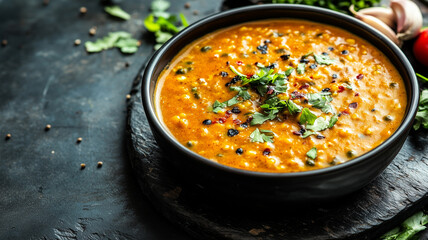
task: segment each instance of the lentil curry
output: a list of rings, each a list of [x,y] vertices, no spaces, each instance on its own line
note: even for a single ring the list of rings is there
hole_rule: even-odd
[[[398,72],[384,54],[366,41],[344,30],[331,26],[307,21],[277,20],[251,22],[216,31],[196,40],[180,51],[159,76],[155,94],[157,113],[164,124],[178,141],[200,155],[224,165],[252,171],[271,172],[298,172],[322,168],[345,162],[369,151],[383,142],[398,128],[404,115],[406,104],[405,86]]]

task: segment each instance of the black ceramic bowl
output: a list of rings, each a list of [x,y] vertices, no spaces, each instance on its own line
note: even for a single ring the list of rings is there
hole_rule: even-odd
[[[300,5],[274,4],[269,4],[236,9],[219,13],[205,18],[191,25],[167,42],[152,57],[145,70],[142,89],[143,103],[148,120],[154,136],[167,158],[184,177],[189,182],[196,184],[208,192],[215,193],[230,199],[243,199],[247,201],[268,202],[283,201],[322,200],[342,196],[363,187],[381,173],[395,157],[401,148],[412,126],[419,99],[418,83],[413,70],[406,57],[397,46],[375,29],[352,17],[336,12],[320,8]],[[404,80],[408,96],[406,113],[400,126],[394,134],[383,143],[369,152],[352,160],[339,165],[317,170],[293,173],[268,173],[247,171],[225,166],[196,154],[175,140],[158,118],[154,106],[154,91],[158,77],[161,72],[178,52],[188,44],[210,32],[244,22],[275,18],[290,18],[308,20],[333,25],[349,31],[367,40],[383,52],[395,66],[401,74]]]

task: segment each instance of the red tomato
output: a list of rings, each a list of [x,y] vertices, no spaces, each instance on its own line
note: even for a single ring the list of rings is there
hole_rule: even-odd
[[[414,55],[419,62],[426,66],[428,66],[428,29],[426,29],[420,33],[418,37],[413,46],[413,51]]]

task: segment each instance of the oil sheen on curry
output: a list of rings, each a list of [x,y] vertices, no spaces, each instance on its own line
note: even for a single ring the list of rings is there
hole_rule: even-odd
[[[332,26],[300,20],[272,20],[245,23],[211,33],[189,44],[169,64],[159,77],[155,95],[157,114],[173,136],[181,143],[198,154],[224,165],[250,171],[271,172],[299,172],[328,167],[348,161],[371,150],[386,140],[400,126],[406,107],[406,93],[404,83],[398,72],[384,54],[366,41],[344,30]]]

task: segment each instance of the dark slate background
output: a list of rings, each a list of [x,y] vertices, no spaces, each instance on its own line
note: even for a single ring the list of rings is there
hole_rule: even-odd
[[[0,0],[0,40],[7,39],[8,45],[0,48],[0,239],[190,239],[184,232],[165,220],[146,199],[137,184],[129,163],[125,145],[126,95],[131,88],[133,79],[152,52],[153,37],[145,32],[142,21],[149,11],[150,0],[136,0],[118,1],[121,7],[132,15],[131,21],[121,21],[104,14],[102,1],[66,0],[51,0],[47,6],[42,5],[43,0]],[[137,53],[125,56],[115,49],[95,54],[87,54],[84,49],[83,42],[105,36],[109,31],[128,31],[135,37],[142,40],[142,45]],[[221,0],[174,0],[170,12],[183,12],[191,22],[219,10],[221,5]],[[88,35],[89,28],[97,26],[97,34],[93,37]],[[89,10],[86,15],[80,16],[79,9],[83,5]],[[81,46],[73,46],[76,38],[83,40]],[[9,132],[13,137],[6,141],[3,137]],[[50,131],[44,131],[46,124],[53,125]],[[185,2],[190,2],[191,9],[184,8]],[[80,170],[80,163],[86,163],[86,169]],[[105,163],[101,168],[97,168],[97,161]],[[75,143],[78,137],[84,138],[80,144]]]

